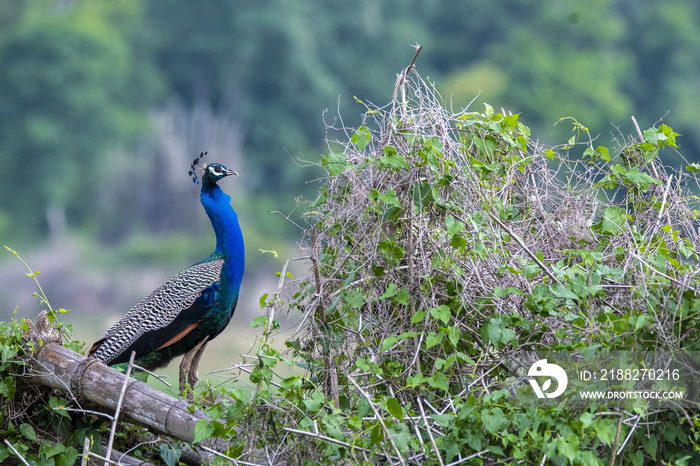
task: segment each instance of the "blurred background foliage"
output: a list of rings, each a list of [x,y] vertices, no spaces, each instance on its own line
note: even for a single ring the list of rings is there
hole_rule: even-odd
[[[571,127],[553,126],[560,117],[573,116],[605,145],[633,134],[631,114],[647,129],[662,118],[681,134],[682,155],[691,162],[700,160],[700,52],[700,4],[692,0],[497,1],[431,0],[344,1],[336,0],[224,0],[213,2],[112,0],[108,2],[65,0],[16,0],[0,4],[0,239],[44,272],[39,278],[57,307],[72,308],[79,319],[103,311],[121,315],[165,278],[208,253],[214,238],[187,172],[190,161],[202,150],[244,175],[225,186],[241,216],[250,253],[244,292],[255,313],[259,295],[266,291],[258,276],[273,280],[278,265],[257,249],[276,249],[285,257],[294,255],[299,230],[283,216],[301,222],[303,208],[295,209],[297,196],[312,197],[319,186],[311,182],[319,173],[304,166],[319,160],[326,149],[326,124],[356,125],[364,109],[353,97],[379,104],[390,100],[396,74],[410,62],[415,42],[425,46],[416,67],[436,84],[448,107],[458,110],[470,104],[482,111],[481,101],[519,113],[540,143],[560,143],[571,137]],[[23,317],[37,313],[26,306],[33,289],[9,253],[0,262],[0,278],[3,284],[0,318],[7,319],[17,304]],[[682,164],[677,154],[665,153],[666,164]],[[95,338],[107,325],[99,318],[98,328],[83,338]]]

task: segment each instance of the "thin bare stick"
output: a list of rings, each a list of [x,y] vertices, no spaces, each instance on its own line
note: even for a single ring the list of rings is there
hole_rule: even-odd
[[[664,208],[666,204],[667,198],[670,188],[671,183],[673,179],[672,173],[669,177],[666,187],[663,194],[662,203],[657,217],[657,221],[660,221],[664,212]]]
[[[322,286],[318,261],[317,248],[317,227],[314,225],[311,232],[312,252],[312,257],[311,259],[313,268],[316,291],[318,302],[316,309],[319,320],[324,324],[326,320],[325,310],[323,306],[322,293]]]
[[[122,462],[114,461],[104,456],[102,456],[93,452],[88,452],[88,456],[103,461],[105,465],[111,465],[120,466],[125,463]],[[150,465],[153,463],[146,463],[140,462],[137,464],[145,466]]]
[[[244,367],[244,365],[238,365],[234,366],[231,370],[237,370],[235,369],[241,370],[249,374],[252,374],[252,371],[247,369],[245,366],[253,367],[257,366],[257,364],[253,364],[247,365],[247,363]],[[282,386],[274,381],[270,381],[269,383],[274,386],[278,388],[282,389]]]
[[[650,268],[652,272],[661,276],[671,281],[684,289],[690,290],[694,290],[694,287],[692,287],[686,283],[680,281],[660,271],[650,264],[643,258],[633,252],[630,252],[631,255],[644,264]]]
[[[247,465],[251,465],[254,463],[241,462],[237,461],[237,460],[222,453],[205,446],[198,443],[197,447],[202,449],[212,454],[220,457],[232,462],[237,465],[240,464]]]
[[[411,62],[407,68],[405,69],[404,74],[402,81],[402,85],[406,80],[408,75],[412,70],[417,59],[423,47],[419,44],[417,42],[416,44],[411,46],[415,48],[416,52]]]
[[[4,442],[12,451],[17,457],[21,462],[27,466],[31,466],[13,446],[6,438]]]
[[[488,450],[483,450],[481,451],[473,454],[454,462],[450,463],[449,463],[445,466],[454,466],[462,463],[476,457],[480,457],[484,454],[488,452]]]
[[[617,454],[619,455],[624,448],[626,444],[633,434],[638,426],[640,421],[641,417],[640,415],[636,415],[635,417],[634,415],[635,421],[633,425],[625,439],[619,447],[618,450]]]
[[[136,364],[133,365],[134,369],[138,369],[139,371],[143,372],[156,379],[165,385],[169,388],[172,388],[172,385],[168,383],[168,382],[164,379],[168,377],[165,375],[159,375],[152,372]]]
[[[98,411],[81,408],[76,408],[64,407],[63,410],[70,412],[77,412],[84,415],[89,415],[105,417],[111,421],[113,420],[113,416],[109,414]]]
[[[642,132],[634,116],[631,116],[631,119],[633,123],[637,133],[639,137],[640,143],[643,142],[644,142],[644,137]]]
[[[269,306],[268,321],[265,331],[265,337],[263,346],[267,345],[268,340],[271,332],[273,328],[273,324],[275,312],[276,307],[278,303],[278,299],[284,285],[285,281],[286,271],[289,263],[288,259],[284,264],[280,273],[280,277],[278,283],[277,288],[273,296],[272,302]]]
[[[489,211],[489,216],[517,242],[526,253],[543,271],[547,275],[554,281],[559,284],[563,286],[562,284],[553,274],[547,267],[546,265],[541,262],[533,252],[529,250],[522,240],[500,220],[497,216],[490,212]]]
[[[126,390],[129,384],[130,374],[133,367],[135,356],[135,351],[132,351],[130,357],[129,363],[124,377],[124,381],[117,404],[114,417],[113,417],[105,456],[107,459],[105,462],[105,466],[109,465],[109,458],[111,458],[114,439],[115,438],[119,415]]]
[[[86,466],[88,465],[90,449],[90,437],[86,436],[84,440],[84,445],[81,463],[81,466]]]
[[[286,431],[291,433],[313,437],[331,443],[343,446],[352,449],[361,451],[367,453],[371,452],[370,451],[361,447],[344,442],[324,435],[317,432],[315,433],[302,430],[294,429],[286,427],[281,428]]]
[[[425,413],[422,405],[422,401],[420,397],[417,399],[420,412],[422,418],[427,432],[432,445],[437,457],[438,461],[441,466],[444,466],[444,463],[441,457],[440,451],[436,443],[429,424],[425,415]]]
[[[388,429],[383,419],[373,403],[369,394],[348,374],[347,378],[356,388],[368,402],[376,417],[383,429],[385,433],[401,464],[405,466],[405,462],[401,454],[394,441],[390,431]],[[390,464],[393,464],[390,457],[388,457]]]
[[[623,417],[622,413],[618,413],[619,418],[617,428],[616,434],[614,442],[610,461],[609,466],[614,466],[616,456],[619,443],[619,438],[621,430],[622,423],[623,421]]]

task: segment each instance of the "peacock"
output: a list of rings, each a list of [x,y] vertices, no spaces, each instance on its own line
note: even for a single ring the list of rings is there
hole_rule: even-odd
[[[167,366],[173,358],[185,354],[180,367],[180,389],[185,387],[185,375],[192,388],[198,379],[198,367],[206,345],[223,331],[230,321],[237,305],[245,265],[244,242],[236,213],[230,204],[231,198],[221,190],[217,183],[225,177],[239,174],[218,163],[204,164],[205,152],[193,160],[190,173],[196,185],[201,172],[201,185],[200,200],[210,220],[216,236],[216,245],[213,253],[174,276],[136,305],[94,343],[89,353],[91,357],[96,358],[113,367],[124,368],[129,362],[131,353],[135,351],[135,364],[150,371]]]

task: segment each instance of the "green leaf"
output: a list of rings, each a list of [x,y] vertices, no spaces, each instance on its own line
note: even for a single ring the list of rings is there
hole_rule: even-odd
[[[391,436],[394,443],[400,452],[405,454],[409,451],[409,447],[411,443],[412,437],[411,433],[408,426],[403,423],[395,423],[389,427],[389,431],[391,432]]]
[[[48,441],[45,441],[40,448],[40,452],[43,452],[48,459],[59,454],[64,453],[66,449],[64,445],[60,443],[52,444]]]
[[[671,128],[664,124],[663,124],[658,128],[650,128],[644,131],[643,134],[645,141],[659,147],[669,146],[678,147],[675,140],[676,136],[680,136],[680,134],[673,131]]]
[[[55,466],[72,466],[75,464],[79,454],[77,450],[72,447],[67,447],[63,453],[53,458],[55,462]]]
[[[644,464],[644,455],[641,450],[635,450],[637,451],[630,452],[628,456],[628,457],[633,465],[634,466],[643,466]]]
[[[338,419],[335,415],[328,413],[324,413],[321,418],[321,424],[323,425],[324,429],[331,437],[341,441],[345,441],[346,437],[341,427],[341,425]]]
[[[635,326],[635,332],[636,332],[640,329],[641,329],[648,323],[652,321],[654,319],[647,314],[641,314],[637,316]]]
[[[506,131],[513,130],[517,128],[518,122],[519,112],[518,114],[508,115],[504,116],[503,120],[501,122],[501,128]]]
[[[396,296],[398,292],[398,288],[396,284],[392,283],[389,283],[385,291],[385,292],[377,299],[382,300]]]
[[[506,424],[506,420],[505,415],[502,409],[497,406],[490,411],[484,408],[481,412],[481,420],[484,427],[492,434],[496,434]]]
[[[596,420],[594,425],[594,429],[599,440],[607,445],[611,445],[615,435],[616,431],[616,421],[612,419],[604,418],[600,418]]]
[[[582,421],[583,427],[584,429],[588,428],[595,420],[595,415],[589,412],[584,412],[580,418],[581,423]]]
[[[657,128],[649,128],[643,132],[644,140],[652,144],[656,145],[662,140],[666,139],[666,136]]]
[[[642,439],[642,444],[647,453],[651,456],[652,459],[656,460],[657,453],[658,447],[658,441],[656,436],[652,436],[648,437],[644,436]]]
[[[322,158],[322,166],[326,167],[327,171],[331,177],[336,176],[344,171],[347,165],[347,161],[344,154],[331,153]]]
[[[303,400],[304,404],[308,410],[314,413],[320,411],[325,402],[325,400],[322,394],[318,392],[312,392],[311,398]]]
[[[426,338],[426,349],[429,349],[441,343],[445,335],[445,332],[441,331],[437,332],[430,332]]]
[[[394,240],[389,239],[378,242],[378,248],[389,265],[396,266],[404,255],[405,255],[405,251]]]
[[[578,449],[579,441],[575,434],[571,433],[566,437],[561,437],[555,440],[555,445],[559,453],[563,456],[569,459],[569,461],[573,464]]]
[[[371,134],[368,128],[364,126],[360,126],[351,138],[351,142],[355,144],[360,152],[364,150],[371,141]]]
[[[461,249],[465,247],[466,247],[467,243],[466,240],[459,235],[455,235],[450,239],[450,244],[453,248],[457,249]]]
[[[70,419],[70,415],[66,409],[67,403],[64,399],[53,396],[51,396],[49,400],[49,407],[56,413],[62,416],[66,417]]]
[[[384,432],[379,422],[377,421],[375,425],[370,434],[370,439],[371,445],[375,445],[383,441],[384,437]]]
[[[268,320],[267,316],[263,315],[260,315],[255,318],[249,325],[250,327],[255,328],[262,326],[267,324]]]
[[[600,157],[602,160],[610,162],[611,158],[610,153],[608,147],[598,146],[595,151],[595,155]]]
[[[411,320],[411,323],[414,324],[421,321],[425,319],[427,312],[426,310],[422,310],[415,313]]]
[[[612,235],[617,235],[625,231],[625,228],[627,220],[627,214],[625,209],[620,207],[609,207],[604,210],[602,222],[602,232],[611,234]]]
[[[28,424],[24,423],[19,426],[19,430],[22,436],[31,441],[36,442],[37,442],[37,439],[36,434],[32,426]]]
[[[288,390],[294,387],[297,387],[302,385],[302,380],[301,376],[295,375],[296,376],[291,376],[286,378],[282,380],[281,384],[282,388]]]
[[[553,296],[557,298],[564,299],[571,299],[578,300],[579,296],[569,289],[557,283],[549,287]]]
[[[455,419],[455,415],[451,413],[445,414],[430,414],[429,416],[434,420],[442,427],[447,428],[453,424]]]
[[[515,338],[516,334],[512,329],[506,328],[505,322],[503,321],[502,316],[494,316],[482,327],[481,331],[482,337],[493,344],[497,349],[505,346]]]
[[[362,307],[365,301],[365,296],[361,291],[357,290],[347,290],[347,289],[342,292],[343,301],[352,307],[358,309]]]
[[[445,218],[445,225],[447,229],[448,236],[453,236],[461,232],[465,228],[465,223],[460,221],[456,221],[452,215],[448,214]]]
[[[386,407],[388,412],[394,417],[403,422],[404,417],[404,413],[402,408],[400,404],[396,398],[391,397],[386,400]]]
[[[0,395],[1,395],[8,399],[13,397],[16,391],[16,388],[14,380],[12,377],[9,376],[0,381]]]
[[[449,321],[451,314],[449,307],[441,304],[438,308],[434,308],[429,311],[432,317],[441,321],[446,325]]]
[[[205,419],[201,419],[196,423],[194,431],[194,438],[192,443],[197,443],[202,441],[210,437],[214,432],[215,428],[213,424],[209,420]]]
[[[396,207],[400,209],[402,207],[400,202],[396,196],[396,192],[392,189],[388,189],[384,194],[379,194],[378,199],[389,205]]]
[[[358,418],[362,419],[364,417],[370,412],[371,408],[371,407],[368,401],[364,398],[360,398],[358,402],[357,403],[357,414]]]
[[[700,171],[700,164],[695,162],[694,162],[689,165],[686,165],[685,169],[689,171],[694,172]]]
[[[400,169],[405,169],[409,167],[409,165],[405,158],[402,155],[398,154],[394,148],[390,146],[386,146],[384,150],[384,156],[380,158],[377,162],[377,166],[381,169],[389,168]]]
[[[479,257],[483,259],[486,255],[486,251],[484,243],[480,241],[477,241],[474,246],[473,250]]]
[[[380,351],[382,352],[386,351],[390,348],[395,345],[399,338],[395,335],[390,335],[392,336],[389,336],[383,340],[380,346]]]
[[[452,326],[447,328],[448,332],[448,339],[452,345],[452,346],[456,348],[458,344],[461,334],[460,330],[456,326]]]
[[[160,446],[159,452],[162,460],[166,463],[167,466],[177,466],[178,464],[181,453],[179,450],[179,446],[176,445],[172,447],[166,443],[162,443]]]
[[[392,300],[400,304],[407,305],[409,305],[410,301],[410,293],[407,289],[403,288],[398,290],[398,291],[394,297],[392,297]]]
[[[661,185],[662,183],[661,181],[652,177],[646,173],[642,172],[640,174],[638,167],[631,167],[624,175],[625,178],[632,183],[639,185],[642,190],[647,191],[651,183]]]
[[[449,391],[449,383],[446,375],[442,372],[436,371],[433,376],[426,379],[428,383],[431,387],[440,389],[445,391]]]

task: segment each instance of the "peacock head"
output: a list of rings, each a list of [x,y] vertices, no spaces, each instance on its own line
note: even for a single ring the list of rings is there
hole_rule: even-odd
[[[205,166],[204,172],[202,176],[202,186],[211,186],[215,185],[221,179],[227,176],[232,175],[238,175],[238,173],[220,164],[216,163],[211,163]]]
[[[238,173],[229,169],[222,164],[216,163],[204,164],[203,159],[207,153],[203,151],[198,158],[194,159],[189,173],[192,177],[195,184],[199,184],[199,179],[201,176],[202,187],[211,187],[216,185],[218,181],[227,176],[232,175],[238,175]]]

